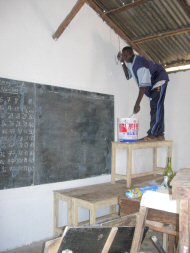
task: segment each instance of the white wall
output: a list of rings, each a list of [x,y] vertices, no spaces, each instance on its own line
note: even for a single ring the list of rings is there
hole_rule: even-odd
[[[90,91],[105,93],[114,95],[115,101],[115,122],[118,117],[126,117],[132,113],[133,107],[137,94],[137,88],[132,81],[126,82],[121,66],[117,64],[115,59],[121,43],[121,48],[125,45],[118,37],[98,16],[88,5],[84,6],[58,40],[54,42],[52,35],[76,2],[75,0],[65,1],[59,0],[55,1],[51,0],[0,0],[0,29],[1,33],[0,46],[0,77],[28,81]],[[110,174],[97,177],[60,183],[3,190],[0,191],[0,251],[24,245],[53,236],[53,190],[105,182],[110,181]],[[190,75],[190,71],[171,75],[171,81],[166,100],[166,136],[174,141],[174,168],[190,167],[190,157],[187,150],[188,140],[188,125],[190,121],[190,117],[187,112],[189,102],[186,98],[190,90],[188,83]],[[148,100],[144,99],[139,113],[140,129],[139,137],[145,136],[149,123],[149,111]],[[151,160],[147,163],[147,157],[141,151],[137,156],[137,167],[151,166]],[[66,211],[61,223],[66,224]],[[81,213],[81,220],[87,214]]]
[[[189,83],[190,79],[190,70],[184,72],[174,73],[169,75],[170,79],[170,83],[168,89],[165,107],[166,105],[166,137],[174,141],[173,166],[176,170],[180,168],[190,168],[190,160],[189,149],[190,137],[189,133],[190,117],[189,109],[190,105],[190,100],[189,96],[190,92],[190,87]]]

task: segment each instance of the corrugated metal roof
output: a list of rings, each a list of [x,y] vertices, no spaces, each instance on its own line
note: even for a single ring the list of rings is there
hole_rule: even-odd
[[[93,0],[102,12],[102,18],[106,17],[110,19],[123,33],[128,39],[128,43],[136,47],[136,49],[139,53],[144,54],[153,60],[167,66],[190,63],[190,9],[187,0],[138,0],[134,1],[130,0]]]

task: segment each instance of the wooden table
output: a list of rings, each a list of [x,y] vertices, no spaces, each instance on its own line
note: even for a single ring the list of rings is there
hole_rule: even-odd
[[[89,222],[91,225],[96,223],[96,212],[99,208],[108,207],[110,208],[110,214],[119,214],[116,209],[119,203],[119,196],[124,195],[127,189],[126,184],[124,180],[120,180],[114,184],[110,183],[100,184],[89,186],[82,187],[63,190],[54,191],[54,231],[55,235],[59,235],[62,231],[62,227],[60,227],[58,223],[59,215],[59,204],[61,200],[67,203],[67,211],[68,225],[72,225],[77,226],[78,224],[78,208],[85,208],[89,210]],[[132,178],[132,182],[136,187],[146,185],[153,180],[161,182],[163,180],[163,176],[159,175],[154,176],[152,175],[142,177],[133,179]]]
[[[179,219],[179,253],[186,253],[190,252],[190,169],[180,169],[177,173],[177,174],[174,178],[171,184],[172,186],[172,195],[174,199],[179,200],[180,204]]]
[[[120,181],[115,184],[109,183],[101,184],[70,189],[66,190],[62,190],[54,191],[54,230],[55,236],[62,232],[62,228],[58,225],[59,211],[59,201],[64,201],[67,203],[68,225],[78,226],[78,208],[85,208],[89,210],[89,221],[90,225],[96,224],[96,211],[100,208],[106,207],[110,207],[110,214],[116,213],[116,209],[118,204],[118,195],[126,191],[126,185],[124,181]]]
[[[112,142],[112,172],[111,170],[112,178],[112,182],[115,183],[116,179],[125,179],[127,183],[127,187],[131,187],[131,179],[137,177],[139,177],[145,175],[154,174],[154,175],[159,172],[163,172],[164,168],[158,167],[157,164],[157,149],[160,148],[167,148],[168,153],[167,155],[168,157],[172,157],[172,141],[165,140],[167,141],[150,141],[144,142],[146,141],[141,141],[130,143]],[[132,165],[133,157],[133,150],[140,149],[147,149],[149,148],[153,149],[153,168],[152,172],[138,173],[136,174],[132,173],[133,163]],[[127,164],[126,175],[117,174],[116,169],[116,153],[117,149],[126,149],[127,151]]]

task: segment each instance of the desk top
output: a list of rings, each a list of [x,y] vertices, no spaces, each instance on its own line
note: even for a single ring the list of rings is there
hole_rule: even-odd
[[[177,173],[175,177],[173,179],[171,183],[172,187],[172,194],[174,198],[179,199],[190,199],[190,168],[186,168],[184,169],[180,169]]]
[[[144,141],[128,142],[112,142],[112,146],[114,146],[120,148],[125,148],[129,147],[136,148],[144,148],[159,147],[172,146],[172,143],[174,143],[170,140],[166,140],[162,141]]]
[[[186,187],[190,187],[190,168],[183,168],[185,169],[181,169],[179,170],[174,178],[171,183],[172,187],[176,187],[179,186],[184,188]]]
[[[91,202],[95,202],[112,198],[116,198],[119,196],[124,195],[127,190],[126,184],[126,180],[120,180],[115,183],[116,184],[110,183],[98,184],[90,186],[81,187],[68,189],[64,190],[57,190],[53,192],[67,197],[76,198],[87,201]],[[132,186],[137,187],[149,184],[151,181],[155,181],[160,182],[163,180],[163,175],[155,175],[157,176],[151,175],[147,175],[149,176],[144,176],[137,178],[132,179]]]

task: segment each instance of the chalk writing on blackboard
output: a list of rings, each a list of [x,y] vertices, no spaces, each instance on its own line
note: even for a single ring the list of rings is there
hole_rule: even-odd
[[[29,89],[26,85],[16,83],[11,83],[11,81],[6,80],[6,82],[1,82],[0,91],[0,110],[1,130],[0,141],[1,139],[0,152],[1,182],[4,186],[9,187],[19,186],[26,185],[31,185],[33,181],[34,161],[34,120],[35,116],[33,98],[26,95]]]

